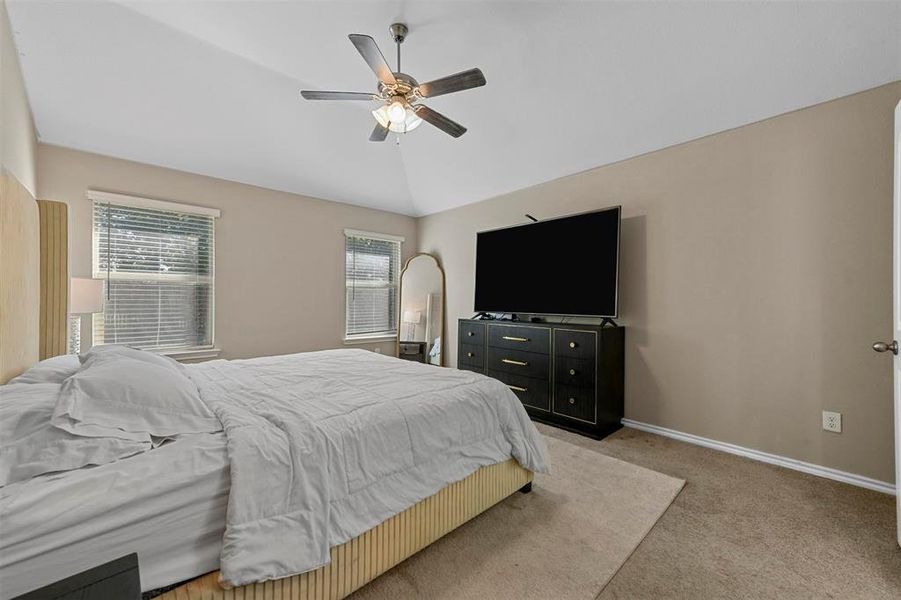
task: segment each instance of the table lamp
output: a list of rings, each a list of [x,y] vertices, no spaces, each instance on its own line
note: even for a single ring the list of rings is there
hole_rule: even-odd
[[[70,332],[69,353],[80,353],[81,321],[84,315],[103,312],[103,280],[86,278],[70,278],[69,300]]]
[[[408,324],[407,341],[412,341],[415,336],[415,328],[421,319],[421,311],[409,310],[403,311],[403,322]]]

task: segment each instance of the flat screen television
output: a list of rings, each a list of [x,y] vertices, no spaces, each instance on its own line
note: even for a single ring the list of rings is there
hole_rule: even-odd
[[[474,309],[479,312],[616,317],[617,313],[621,206],[506,228],[477,233],[475,292]]]

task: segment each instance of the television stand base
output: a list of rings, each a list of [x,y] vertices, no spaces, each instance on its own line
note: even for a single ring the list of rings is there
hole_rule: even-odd
[[[603,318],[602,319],[600,325],[602,328],[608,325],[612,326],[613,327],[618,327],[617,323],[611,318],[605,318],[607,317]]]

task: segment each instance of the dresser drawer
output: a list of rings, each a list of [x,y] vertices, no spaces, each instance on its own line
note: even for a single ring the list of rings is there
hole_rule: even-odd
[[[508,386],[520,400],[526,406],[543,411],[550,412],[550,385],[548,380],[544,379],[537,379],[500,371],[489,370],[486,374],[490,377],[497,379]]]
[[[465,370],[484,374],[484,367],[468,364],[460,363],[459,362],[458,367],[459,370]]]
[[[596,402],[593,388],[578,387],[556,384],[554,390],[553,412],[559,415],[592,423],[596,423]]]
[[[522,326],[491,324],[488,328],[488,345],[493,347],[548,354],[550,350],[550,330],[546,328]]]
[[[595,376],[596,370],[596,365],[594,361],[574,358],[562,357],[557,357],[554,362],[555,366],[555,384],[559,384],[578,387],[585,387],[593,389],[596,382]]]
[[[465,364],[483,368],[485,361],[485,350],[483,346],[467,344],[460,344],[459,348],[458,359],[458,364]]]
[[[501,348],[489,347],[486,366],[488,370],[501,371],[539,379],[549,379],[549,358],[548,354],[542,354]]]
[[[556,358],[566,357],[590,360],[595,360],[597,349],[597,333],[590,331],[585,331],[566,329],[554,329],[554,353]]]
[[[486,324],[482,323],[466,322],[461,322],[459,326],[459,342],[463,344],[484,345]]]

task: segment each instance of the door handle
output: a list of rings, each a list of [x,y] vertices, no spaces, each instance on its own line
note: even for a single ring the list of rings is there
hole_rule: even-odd
[[[873,350],[877,352],[882,353],[887,351],[891,351],[894,355],[898,355],[899,349],[898,342],[894,340],[890,344],[883,342],[878,342],[873,344]]]

